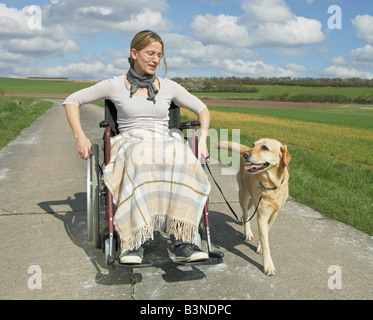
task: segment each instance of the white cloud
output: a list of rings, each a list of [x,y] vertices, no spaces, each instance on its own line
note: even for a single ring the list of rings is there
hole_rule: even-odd
[[[74,41],[70,40],[59,40],[49,39],[41,37],[34,37],[29,39],[11,39],[5,42],[4,45],[8,51],[15,53],[20,53],[25,55],[34,57],[39,58],[43,57],[60,55],[61,56],[65,53],[80,52],[80,48]]]
[[[284,69],[271,64],[266,64],[261,61],[244,61],[239,59],[237,60],[223,59],[221,67],[223,69],[224,73],[237,76],[263,77],[292,77],[296,75],[293,71]]]
[[[44,56],[56,55],[60,55],[67,52],[79,52],[80,48],[73,40],[70,40],[64,29],[57,25],[49,28],[34,29],[30,28],[28,22],[31,17],[28,11],[29,6],[19,10],[12,8],[7,8],[5,4],[0,4],[0,34],[3,40],[1,43],[1,48],[6,51],[16,53],[23,53],[28,55],[46,57]]]
[[[16,37],[21,37],[25,38],[31,36],[34,31],[28,27],[28,22],[31,17],[28,11],[28,6],[20,10],[13,8],[9,8],[4,4],[0,3],[0,35],[2,39],[6,39]]]
[[[218,16],[214,16],[210,14],[206,14],[205,16],[200,15],[196,16],[191,24],[191,28],[197,38],[205,43],[209,44],[214,43],[226,45],[231,45],[236,47],[247,46],[248,42],[249,35],[245,27],[238,24],[238,17],[222,14]]]
[[[186,57],[178,56],[173,56],[169,58],[167,58],[167,62],[168,68],[175,71],[179,69],[187,69],[196,67],[196,63],[192,63],[190,59]]]
[[[167,30],[168,23],[167,19],[164,19],[160,11],[152,11],[148,9],[145,9],[140,12],[136,14],[132,15],[128,21],[123,21],[116,24],[112,24],[111,22],[106,22],[103,26],[107,29],[119,32],[136,32],[143,29]]]
[[[58,77],[63,72],[71,73],[75,78],[77,74],[69,71],[79,70],[81,77],[88,76],[96,76],[99,65],[85,62],[80,62],[66,66],[58,66],[45,69],[36,69],[36,66],[29,66],[31,57],[39,60],[54,57],[60,57],[65,58],[68,53],[81,53],[82,49],[76,40],[82,35],[90,35],[108,31],[115,34],[132,34],[142,29],[165,30],[170,27],[171,22],[163,17],[162,11],[167,8],[167,0],[130,0],[107,0],[103,2],[99,0],[82,1],[68,0],[61,1],[53,0],[41,9],[41,28],[30,28],[29,23],[31,16],[27,6],[22,9],[10,8],[0,2],[0,46],[0,62],[1,68],[0,73],[5,76],[10,75],[14,76],[15,72],[11,72],[9,67],[5,68],[7,61],[11,55],[17,57],[18,65],[17,71],[23,76],[26,72],[35,72],[31,75],[49,76],[54,71]],[[106,60],[107,66],[106,70],[110,70],[116,74],[123,69],[118,65],[125,62],[129,53],[128,49],[127,57],[120,60],[112,57]],[[92,65],[91,72],[89,70],[88,65]],[[128,63],[123,64],[126,68]]]
[[[91,0],[88,2],[84,2],[73,0],[65,0],[54,4],[50,4],[43,9],[45,17],[45,22],[48,27],[57,23],[64,26],[69,33],[74,34],[94,34],[104,31],[111,31],[126,34],[131,34],[142,29],[153,29],[157,31],[165,30],[173,24],[161,14],[168,7],[167,0],[156,0],[152,1],[146,0],[106,0],[104,3],[100,0]]]
[[[357,35],[359,39],[369,44],[373,45],[373,16],[367,15],[359,15],[352,19],[352,23],[357,30]]]
[[[128,58],[130,49],[124,50],[120,50],[108,49],[103,52],[103,58],[101,59],[102,63],[106,63],[105,70],[105,74],[109,77],[120,75],[124,73],[128,70],[129,66]],[[100,77],[104,76],[102,74]],[[111,60],[114,59],[114,61]]]
[[[373,46],[368,44],[364,47],[355,49],[356,50],[352,50],[350,54],[354,65],[367,68],[373,68]]]
[[[373,73],[368,72],[360,71],[356,69],[345,66],[330,66],[324,70],[324,74],[327,76],[331,77],[344,78],[351,78],[353,77],[367,79],[373,79]]]
[[[279,23],[293,19],[294,17],[289,8],[283,0],[245,0],[242,5],[242,7],[245,11],[247,15],[247,20],[245,21],[249,24],[260,22],[270,22]]]
[[[353,50],[351,52],[352,57],[356,59],[356,60],[365,61],[373,61],[373,46],[368,44],[364,47]]]
[[[249,49],[241,48],[227,48],[221,45],[211,44],[204,45],[201,41],[191,39],[183,35],[170,33],[161,35],[165,44],[166,50],[166,57],[168,65],[172,68],[179,68],[184,66],[195,67],[204,67],[204,68],[218,64],[221,59],[228,58],[243,58],[247,59],[252,58],[259,58],[258,54]],[[169,59],[168,52],[172,52]]]
[[[185,76],[183,71],[191,68],[200,70],[213,69],[218,70],[218,74],[222,76],[249,76],[256,77],[297,76],[299,71],[294,71],[290,69],[279,68],[274,65],[265,63],[258,60],[259,56],[255,51],[243,48],[236,48],[224,47],[223,45],[203,44],[201,41],[195,40],[183,35],[171,33],[161,35],[166,47],[166,59],[170,70],[179,71],[173,76]],[[255,59],[255,61],[250,61],[250,59]]]
[[[293,63],[288,63],[286,67],[291,70],[297,72],[307,72],[308,70],[309,69],[305,66]]]
[[[24,60],[25,56],[22,54],[13,53],[3,49],[0,49],[0,61],[8,63],[20,63]],[[28,62],[29,63],[35,60],[30,58]]]
[[[291,1],[281,0],[241,0],[241,13],[218,14],[214,15],[204,12],[191,19],[190,28],[194,35],[190,37],[170,32],[175,29],[175,25],[185,23],[190,16],[185,15],[185,22],[167,20],[168,4],[173,5],[170,0],[91,0],[87,1],[65,0],[48,0],[42,10],[42,29],[33,30],[28,27],[30,16],[26,7],[22,9],[10,8],[0,2],[0,74],[6,76],[31,76],[35,75],[93,79],[105,78],[124,73],[128,69],[129,37],[141,29],[152,29],[161,34],[166,46],[166,56],[170,74],[185,75],[191,72],[224,75],[267,77],[295,76],[313,70],[304,59],[290,59],[285,57],[305,57],[309,55],[312,49],[303,46],[311,44],[326,45],[315,50],[315,61],[311,61],[313,57],[307,57],[311,65],[316,64],[317,54],[330,54],[334,47],[321,43],[325,38],[320,21],[311,18],[311,12],[304,16],[293,13]],[[358,15],[352,21],[357,37],[367,44],[363,47],[343,53],[343,57],[327,58],[331,66],[323,71],[327,76],[345,77],[355,76],[365,78],[370,78],[372,74],[362,68],[373,68],[373,15]],[[106,50],[101,41],[96,51],[92,52],[92,40],[96,35],[108,37],[104,40],[108,43],[113,39],[113,48],[128,46],[123,50]],[[79,52],[92,57],[70,61],[76,55],[67,55]],[[302,0],[303,8],[309,9],[314,0]],[[42,68],[50,61],[55,61],[56,67]],[[263,47],[262,58],[253,48]],[[276,61],[281,61],[281,67],[275,65]],[[269,57],[274,60],[269,62],[263,58]],[[205,4],[216,0],[204,0]],[[117,41],[124,41],[119,46]]]
[[[373,73],[356,69],[350,66],[347,62],[343,57],[339,56],[340,57],[335,57],[330,61],[331,65],[325,69],[323,73],[328,77],[349,78],[355,77],[365,79],[373,79]],[[352,65],[360,67],[373,67],[373,46],[367,45],[365,47],[350,51],[350,56],[352,60]]]
[[[331,60],[331,64],[335,66],[343,66],[347,65],[347,64],[344,58],[342,57],[336,57]]]
[[[0,75],[3,76],[15,77],[30,71],[35,64],[35,59],[30,57],[25,60],[25,55],[21,54],[17,54],[0,48]]]
[[[308,55],[309,53],[309,49],[301,48],[278,48],[278,50],[274,53],[277,55],[291,57],[303,57]]]
[[[271,46],[294,47],[305,45],[318,43],[325,39],[321,29],[321,23],[317,20],[311,19],[307,19],[303,17],[295,17],[297,18],[281,23],[266,23],[260,25],[252,32],[250,42],[252,46]]]
[[[102,62],[95,60],[97,61],[83,61],[76,63],[72,63],[68,65],[60,65],[51,67],[43,68],[38,68],[36,71],[38,76],[49,77],[65,77],[75,79],[93,79],[100,80],[105,71],[105,66]]]
[[[80,12],[84,14],[89,14],[105,16],[109,15],[113,13],[113,9],[112,8],[104,7],[93,6],[89,7],[78,8],[75,13],[79,13]]]
[[[321,30],[322,26],[321,21],[293,15],[284,0],[246,0],[242,5],[247,14],[241,17],[224,15],[214,16],[210,14],[196,16],[191,24],[191,28],[197,38],[206,44],[216,43],[224,45],[229,45],[239,47],[271,47],[275,46],[286,47],[295,47],[304,45],[313,44],[323,41],[325,37]]]

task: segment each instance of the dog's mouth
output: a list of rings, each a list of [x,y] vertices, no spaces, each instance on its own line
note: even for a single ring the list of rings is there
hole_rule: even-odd
[[[254,173],[258,172],[265,169],[269,166],[269,164],[268,162],[261,164],[257,164],[250,162],[248,162],[245,166],[244,168],[247,172]]]

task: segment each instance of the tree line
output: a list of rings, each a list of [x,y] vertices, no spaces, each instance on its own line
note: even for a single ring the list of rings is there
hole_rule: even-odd
[[[295,78],[285,77],[277,78],[225,77],[214,77],[210,78],[198,77],[192,77],[190,78],[174,78],[173,80],[185,87],[188,91],[195,92],[229,92],[256,93],[261,91],[254,85],[282,85],[293,86],[316,87],[373,87],[373,79],[347,78]],[[365,95],[354,98],[341,94],[317,94],[303,93],[295,95],[291,95],[287,93],[266,95],[258,99],[262,100],[279,101],[306,102],[319,102],[344,103],[373,104],[373,95]]]
[[[349,78],[313,78],[309,77],[303,78],[279,77],[267,78],[262,77],[258,78],[244,77],[213,77],[209,78],[201,77],[191,77],[187,78],[173,78],[173,80],[185,87],[187,90],[195,92],[259,92],[259,89],[247,86],[252,85],[281,85],[296,86],[319,87],[373,87],[373,79]]]

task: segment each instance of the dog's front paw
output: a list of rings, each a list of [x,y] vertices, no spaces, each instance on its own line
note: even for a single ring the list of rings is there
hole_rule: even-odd
[[[244,230],[243,239],[247,241],[250,241],[254,239],[254,237],[250,226],[250,222],[248,222],[244,224]]]
[[[268,266],[264,266],[264,274],[266,274],[268,276],[272,276],[276,275],[277,272],[274,266],[272,265],[274,264],[272,264]]]
[[[254,239],[254,237],[252,233],[253,232],[247,232],[243,234],[243,239],[246,241],[250,241]]]

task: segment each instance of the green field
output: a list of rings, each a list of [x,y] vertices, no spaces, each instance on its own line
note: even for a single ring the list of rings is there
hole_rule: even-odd
[[[201,97],[227,99],[264,99],[272,95],[279,96],[288,93],[290,97],[301,94],[328,95],[344,95],[353,99],[354,99],[360,96],[373,95],[373,88],[369,87],[311,87],[301,86],[279,85],[250,85],[249,87],[256,87],[260,92],[248,93],[216,92],[200,92],[194,93],[196,96]],[[86,87],[90,86],[95,82],[89,81],[52,80],[25,79],[3,78],[0,77],[0,88],[6,93],[71,93]]]
[[[340,125],[353,128],[365,128],[373,130],[372,111],[372,106],[362,105],[341,105],[343,106],[331,107],[305,108],[299,109],[281,109],[259,108],[221,107],[209,107],[209,110],[223,111],[228,112],[259,115],[278,118],[282,119],[297,120],[309,122]]]
[[[290,195],[299,202],[308,205],[329,217],[346,223],[373,236],[373,105],[344,104],[337,107],[325,107],[301,109],[266,109],[254,108],[210,107],[212,128],[240,129],[240,137],[241,143],[249,146],[258,139],[264,137],[275,138],[288,145],[292,158],[290,165]],[[0,97],[1,148],[19,134],[22,129],[27,126],[51,106],[37,99]],[[327,94],[348,96],[352,99],[364,95],[371,96],[373,89],[368,87],[315,87],[270,85],[258,85],[259,92],[251,93],[199,93],[195,95],[231,99],[262,99],[269,95],[281,95],[287,93],[291,96],[301,94]],[[78,82],[62,80],[35,80],[0,78],[0,93],[70,93],[93,84],[91,82]],[[191,114],[183,111],[181,119],[191,119]],[[103,105],[102,101],[98,104]]]
[[[299,86],[277,85],[254,85],[248,87],[254,87],[259,89],[259,92],[248,93],[244,93],[236,92],[238,93],[222,92],[200,92],[194,93],[197,97],[212,98],[235,99],[263,99],[271,95],[275,95],[279,96],[284,94],[289,93],[289,96],[293,96],[301,94],[328,95],[345,95],[353,99],[354,99],[360,96],[369,95],[373,95],[373,88],[367,87],[311,87]]]
[[[71,93],[84,88],[91,86],[94,82],[86,81],[81,81],[59,80],[47,80],[27,79],[5,78],[0,78],[0,87],[4,93]]]

